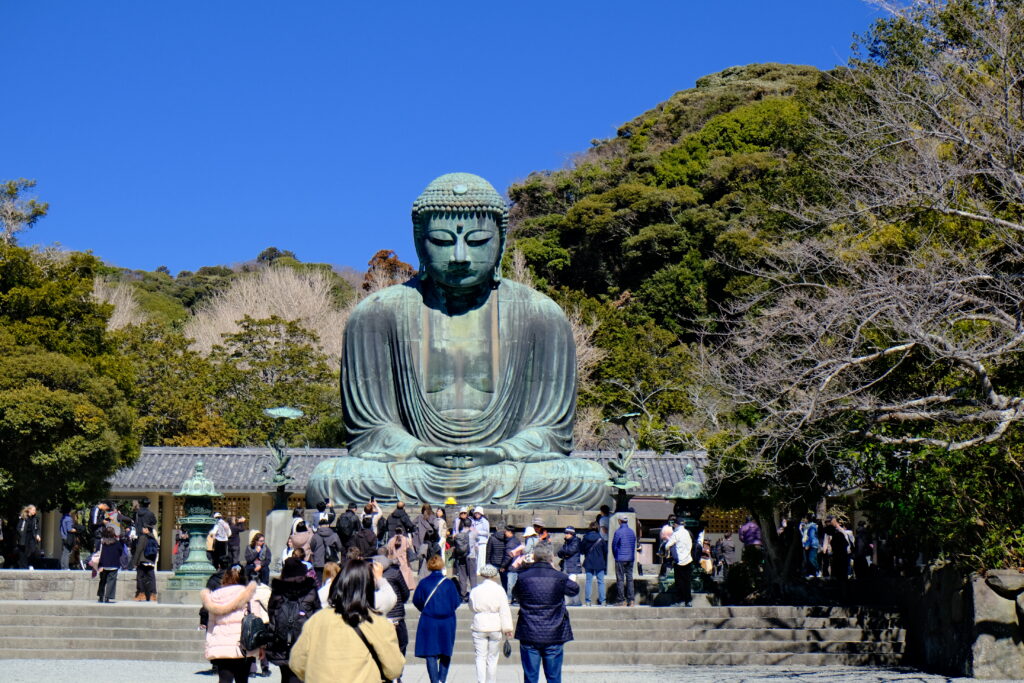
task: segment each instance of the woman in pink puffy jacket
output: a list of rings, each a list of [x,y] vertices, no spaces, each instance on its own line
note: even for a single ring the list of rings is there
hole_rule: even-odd
[[[224,573],[220,588],[214,591],[203,590],[201,594],[202,603],[209,613],[204,655],[217,669],[220,683],[243,683],[248,681],[250,667],[258,651],[242,651],[240,644],[242,623],[248,605],[253,614],[266,621],[267,615],[263,606],[253,598],[257,584],[252,582],[245,586],[241,585],[242,577],[239,570],[233,568]]]

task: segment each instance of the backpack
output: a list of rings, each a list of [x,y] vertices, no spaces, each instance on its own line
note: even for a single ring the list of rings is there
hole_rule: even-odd
[[[337,532],[343,544],[349,544],[353,536],[358,530],[356,525],[358,521],[353,513],[346,512],[337,520]]]
[[[273,639],[285,647],[281,649],[290,649],[297,640],[308,615],[303,612],[300,599],[285,598],[276,611],[273,618]]]
[[[143,557],[147,560],[155,560],[159,553],[159,546],[155,538],[151,536],[149,536],[143,551]]]
[[[469,536],[468,532],[458,533],[454,538],[454,542],[452,554],[456,558],[462,558],[468,556],[469,552]]]
[[[259,617],[252,613],[250,605],[247,603],[245,616],[243,618],[241,627],[240,646],[245,651],[257,650],[270,642],[271,638],[271,632],[266,623]]]
[[[325,551],[325,562],[339,562],[339,550],[338,545],[333,538],[326,542]]]

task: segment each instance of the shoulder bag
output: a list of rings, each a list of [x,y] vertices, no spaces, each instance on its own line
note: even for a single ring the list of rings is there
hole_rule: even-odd
[[[448,577],[443,577],[435,586],[424,603],[423,609],[425,609],[436,592],[440,586]]]
[[[358,624],[353,627],[357,634],[369,651],[378,669],[380,676],[381,683],[390,683],[391,679],[389,679],[385,676],[382,664],[374,648],[362,632]]]

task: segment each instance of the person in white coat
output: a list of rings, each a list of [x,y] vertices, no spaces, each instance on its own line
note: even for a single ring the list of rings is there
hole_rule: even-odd
[[[474,615],[471,628],[476,658],[477,683],[496,683],[498,656],[503,634],[507,638],[511,637],[513,632],[513,621],[507,596],[500,583],[498,568],[488,564],[479,571],[483,580],[469,592],[469,605]]]
[[[689,532],[681,522],[665,545],[667,551],[671,552],[675,560],[674,573],[674,585],[676,597],[676,605],[691,606],[692,599],[691,588],[691,583],[693,564],[692,552],[693,540]]]
[[[490,535],[490,526],[489,521],[486,517],[483,508],[478,506],[473,511],[471,525],[470,539],[473,547],[476,559],[477,575],[480,576],[480,571],[486,564],[486,548],[488,539]]]

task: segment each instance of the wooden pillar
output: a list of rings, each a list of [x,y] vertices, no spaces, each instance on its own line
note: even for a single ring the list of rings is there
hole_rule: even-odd
[[[174,498],[172,494],[167,492],[161,492],[150,495],[151,501],[159,500],[159,517],[158,521],[160,545],[160,553],[158,564],[158,570],[170,570],[172,566],[172,558],[175,539],[174,530],[177,524],[174,514]]]
[[[47,557],[59,559],[61,554],[62,540],[60,536],[60,523],[61,515],[59,510],[52,510],[44,512],[40,510],[37,514],[40,516],[40,535],[42,539],[41,548]]]

